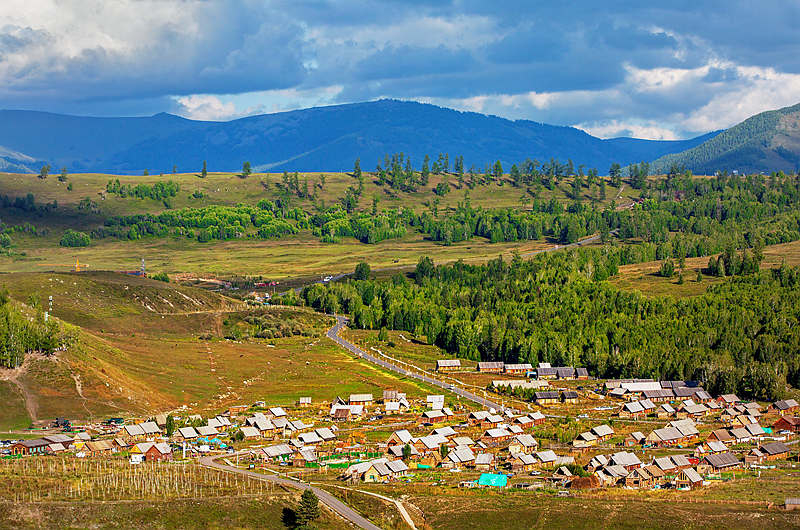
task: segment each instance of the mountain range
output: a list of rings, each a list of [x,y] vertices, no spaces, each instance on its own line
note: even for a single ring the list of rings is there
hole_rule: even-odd
[[[163,113],[148,117],[85,117],[19,110],[0,111],[0,172],[37,172],[43,163],[49,163],[56,171],[65,166],[70,172],[107,172],[112,173],[171,172],[174,165],[181,172],[198,171],[206,159],[210,171],[237,171],[248,160],[257,171],[342,171],[352,169],[355,158],[360,158],[364,169],[372,169],[387,153],[404,152],[419,169],[426,154],[436,157],[440,152],[464,156],[466,167],[482,168],[498,159],[507,167],[528,158],[544,161],[552,158],[598,168],[603,174],[614,161],[626,165],[692,149],[715,137],[717,132],[682,141],[661,141],[627,138],[601,139],[573,127],[556,126],[525,120],[512,120],[470,112],[464,112],[421,103],[393,100],[378,101],[321,107],[247,117],[225,122],[197,121]]]
[[[652,170],[658,173],[664,173],[673,166],[689,168],[696,173],[704,173],[711,174],[718,170],[737,170],[742,173],[781,171],[796,172],[800,166],[800,104],[755,115],[708,140],[683,152],[666,155],[653,162]]]

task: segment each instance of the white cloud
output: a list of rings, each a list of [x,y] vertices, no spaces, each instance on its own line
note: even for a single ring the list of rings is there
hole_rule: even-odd
[[[603,122],[581,123],[574,126],[590,134],[602,138],[629,137],[658,140],[675,140],[679,139],[674,130],[659,124],[658,122],[641,123],[616,120],[612,120]]]
[[[211,95],[193,95],[174,98],[180,107],[179,114],[187,118],[198,120],[217,121],[227,120],[241,116],[232,102],[224,102],[218,97]]]

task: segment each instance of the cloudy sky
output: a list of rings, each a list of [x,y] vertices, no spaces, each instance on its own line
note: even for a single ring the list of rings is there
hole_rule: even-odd
[[[224,120],[252,114],[389,97],[415,100],[506,117],[577,126],[601,137],[630,136],[660,139],[682,138],[729,126],[757,112],[800,102],[800,0],[556,1],[292,0],[1,0],[0,5],[0,108],[20,108],[89,115],[145,115],[166,111],[197,119]]]

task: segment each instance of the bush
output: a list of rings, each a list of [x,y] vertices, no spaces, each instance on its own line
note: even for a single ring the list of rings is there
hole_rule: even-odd
[[[0,234],[0,247],[4,248],[8,248],[12,245],[12,241],[11,237],[7,234]]]
[[[152,279],[168,283],[170,282],[170,280],[167,274],[163,272],[159,272],[161,273],[157,273],[152,276]]]
[[[61,238],[60,245],[66,247],[85,247],[90,245],[90,237],[85,233],[68,229]]]

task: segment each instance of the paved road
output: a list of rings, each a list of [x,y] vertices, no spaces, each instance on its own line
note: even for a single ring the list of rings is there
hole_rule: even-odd
[[[337,324],[327,332],[327,336],[341,346],[349,351],[353,354],[379,366],[405,376],[416,379],[432,386],[438,387],[456,394],[483,407],[501,410],[502,406],[492,401],[462,389],[434,379],[423,374],[412,372],[396,365],[378,358],[366,352],[355,345],[344,339],[339,336],[339,332],[346,324],[348,320],[346,317],[336,315]]]
[[[362,516],[338,499],[326,491],[302,482],[273,475],[267,475],[251,471],[238,468],[217,462],[218,459],[228,455],[213,456],[200,458],[200,464],[207,467],[223,471],[242,475],[259,480],[302,490],[311,489],[317,496],[321,502],[347,520],[361,528],[369,530],[382,530],[363,516]]]

